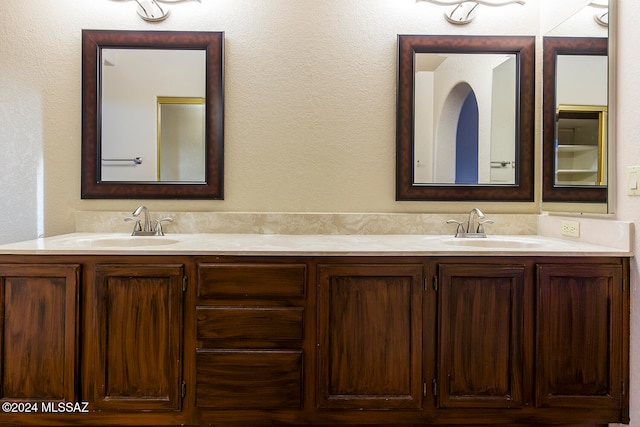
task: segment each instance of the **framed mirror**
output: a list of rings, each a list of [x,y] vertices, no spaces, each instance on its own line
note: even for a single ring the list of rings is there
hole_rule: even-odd
[[[543,38],[543,177],[542,196],[543,202],[588,203],[606,207],[608,200],[608,183],[610,156],[609,102],[610,96],[608,37],[575,36],[547,36]],[[578,32],[583,34],[589,30],[584,25],[599,27],[607,34],[601,18],[607,10],[588,5],[578,13],[589,14]]]
[[[534,61],[535,37],[399,35],[398,43],[397,133],[396,200],[507,201],[532,201],[534,197],[534,102],[535,70]]]
[[[86,199],[127,199],[131,198],[154,199],[223,199],[223,124],[224,32],[195,32],[82,30],[82,85],[83,93],[81,198]]]

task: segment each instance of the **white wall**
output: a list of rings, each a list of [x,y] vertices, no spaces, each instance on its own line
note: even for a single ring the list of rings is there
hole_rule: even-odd
[[[433,157],[434,147],[434,131],[433,127],[434,119],[433,91],[434,83],[434,72],[421,71],[415,74],[415,93],[420,95],[415,97],[414,104],[414,156],[415,160],[414,169],[414,176],[415,182],[422,183],[431,183],[435,182],[434,172],[435,166]]]
[[[603,56],[589,56],[559,55],[557,62],[557,105],[583,105],[600,106],[607,105],[608,95],[607,77],[608,75],[608,67],[607,57]],[[590,90],[584,90],[585,87]]]
[[[11,126],[8,117],[20,117],[27,121],[32,118],[36,121],[42,117],[40,95],[34,91],[20,78],[16,77],[14,85],[0,91],[0,173],[0,242],[9,242],[30,239],[43,234],[42,219],[44,215],[43,208],[43,136],[37,125],[32,128],[18,128]],[[14,99],[20,99],[20,104],[14,105]]]
[[[516,148],[514,137],[516,130],[516,112],[513,108],[517,101],[517,92],[509,89],[516,87],[516,75],[513,71],[515,67],[515,57],[497,67],[494,71],[492,87],[494,88],[492,95],[491,130],[491,162],[511,162],[505,166],[494,163],[490,163],[490,182],[498,184],[512,184],[516,182],[515,174]],[[513,121],[508,120],[509,115],[515,116]]]
[[[618,57],[616,81],[617,85],[616,123],[617,141],[616,163],[617,167],[616,180],[617,218],[634,222],[635,229],[640,231],[640,197],[631,197],[626,194],[627,166],[640,165],[640,145],[637,139],[640,134],[640,121],[637,117],[640,113],[640,82],[637,71],[640,66],[640,58],[637,54],[640,49],[640,2],[628,0],[621,0],[619,6],[617,40],[617,51]],[[631,382],[630,389],[632,426],[640,426],[640,262],[637,256],[632,259],[631,284]],[[634,237],[634,246],[637,253],[640,249],[640,234],[637,230]]]

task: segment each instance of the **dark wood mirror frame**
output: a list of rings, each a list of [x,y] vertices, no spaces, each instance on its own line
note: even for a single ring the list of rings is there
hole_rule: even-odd
[[[534,201],[534,120],[535,92],[535,37],[527,36],[504,37],[500,36],[452,36],[430,35],[398,35],[397,131],[396,150],[396,200],[435,201]],[[517,66],[518,102],[518,117],[516,129],[516,183],[512,185],[419,184],[414,183],[413,157],[414,153],[414,57],[415,53],[438,53],[515,54]]]
[[[606,56],[608,52],[608,40],[604,38],[578,37],[543,37],[543,157],[543,177],[542,198],[543,202],[573,202],[596,203],[607,203],[607,186],[598,187],[555,185],[555,175],[556,101],[556,61],[558,55],[599,55]]]
[[[86,199],[223,199],[224,160],[223,155],[223,124],[224,104],[223,100],[224,64],[224,32],[128,31],[100,30],[82,30],[82,153],[81,198]],[[100,61],[102,48],[143,49],[194,49],[206,51],[206,105],[205,182],[180,182],[174,183],[101,181],[101,139]]]

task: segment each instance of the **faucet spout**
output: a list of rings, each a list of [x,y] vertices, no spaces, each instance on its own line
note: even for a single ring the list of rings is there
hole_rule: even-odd
[[[130,218],[125,218],[125,221],[131,222],[135,222],[134,228],[132,236],[164,236],[162,225],[163,222],[171,222],[174,220],[170,217],[162,218],[157,218],[155,221],[155,227],[153,226],[149,211],[147,207],[143,205],[141,205],[133,211]],[[141,225],[140,213],[143,215],[143,224]]]
[[[484,219],[485,215],[479,208],[474,208],[470,211],[465,231],[464,221],[452,220],[448,220],[447,223],[455,223],[457,226],[455,237],[464,238],[483,238],[487,237],[484,228],[484,224],[492,223],[495,221],[488,219]],[[477,216],[477,225],[475,220]]]
[[[144,223],[143,221],[142,231],[145,232],[151,233],[153,231],[152,229],[149,212],[148,208],[146,206],[142,205],[137,208],[136,209],[132,214],[134,218],[139,216],[142,213],[144,217]]]
[[[484,214],[481,210],[477,208],[473,208],[470,212],[467,225],[467,233],[476,233],[478,228],[474,226],[474,215],[478,217],[478,219],[482,219],[486,217],[485,216]]]

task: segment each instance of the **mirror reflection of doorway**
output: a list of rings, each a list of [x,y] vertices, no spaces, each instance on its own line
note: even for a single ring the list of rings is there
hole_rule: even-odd
[[[206,114],[205,99],[200,97],[157,97],[158,113],[158,181],[167,182],[202,182],[206,181],[205,170],[205,144]]]
[[[519,131],[517,124],[519,118],[518,101],[517,60],[515,55],[494,55],[422,53],[415,55],[413,138],[413,182],[417,184],[486,185],[516,185],[516,161],[518,140],[515,136]],[[458,144],[465,148],[457,148]]]
[[[469,97],[474,92],[471,86],[466,82],[460,82],[448,93],[444,102],[438,123],[434,140],[434,178],[433,182],[444,183],[457,183],[458,158],[457,137],[460,119],[462,110],[465,103]],[[477,152],[477,148],[475,162],[478,163]],[[474,100],[477,97],[473,95]]]
[[[555,186],[606,186],[606,164],[607,106],[571,105],[560,105],[557,110],[556,133]]]
[[[455,184],[478,184],[478,158],[479,128],[479,113],[477,99],[472,89],[466,97],[462,105],[457,123],[456,140],[456,149]]]
[[[439,120],[435,147],[436,157],[434,165],[435,175],[435,182],[449,182],[459,184],[479,184],[479,110],[476,93],[467,82],[460,82],[453,89],[446,98]]]

